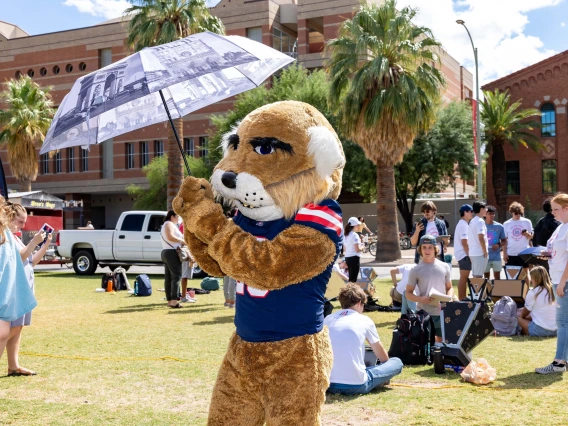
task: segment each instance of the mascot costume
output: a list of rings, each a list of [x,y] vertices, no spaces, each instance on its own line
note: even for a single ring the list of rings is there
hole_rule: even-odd
[[[187,177],[173,203],[174,210],[184,219],[184,239],[199,265],[212,276],[231,276],[237,280],[235,325],[236,333],[232,336],[214,388],[209,415],[209,425],[254,426],[263,424],[285,426],[318,425],[332,366],[332,352],[327,330],[323,328],[325,292],[333,264],[341,248],[343,233],[341,211],[336,201],[340,191],[345,158],[339,138],[324,116],[309,104],[293,101],[285,101],[264,106],[250,113],[223,140],[224,158],[216,165],[210,184],[207,180]],[[215,195],[231,200],[239,210],[233,219],[225,218],[220,204],[215,202]]]

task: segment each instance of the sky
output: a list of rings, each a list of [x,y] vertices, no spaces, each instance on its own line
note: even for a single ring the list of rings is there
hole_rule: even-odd
[[[465,21],[478,51],[480,86],[568,49],[568,0],[398,0],[399,6],[409,5],[420,10],[415,22],[429,27],[448,53],[474,73],[473,49],[465,29],[454,21],[461,19]],[[126,0],[0,0],[0,20],[17,25],[25,31],[32,35],[90,26],[119,16],[130,3]],[[216,4],[219,0],[208,0],[208,3]]]

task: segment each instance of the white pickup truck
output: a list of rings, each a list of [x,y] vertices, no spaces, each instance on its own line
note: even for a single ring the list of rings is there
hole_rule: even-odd
[[[56,239],[57,253],[62,257],[72,258],[74,271],[80,275],[93,275],[98,265],[104,267],[109,266],[111,271],[120,266],[127,269],[132,265],[143,266],[162,265],[161,257],[162,245],[160,230],[166,215],[166,211],[128,211],[122,213],[114,230],[63,230],[58,233]],[[194,278],[200,278],[207,275],[196,265],[194,269]]]

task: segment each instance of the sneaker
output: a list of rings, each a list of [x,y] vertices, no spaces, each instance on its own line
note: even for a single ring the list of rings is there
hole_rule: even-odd
[[[196,301],[196,299],[188,296],[185,297],[180,299],[180,302],[185,303],[195,303]]]
[[[566,366],[565,364],[561,364],[554,362],[552,362],[552,363],[544,367],[535,369],[535,372],[539,374],[545,374],[562,373],[566,372]]]

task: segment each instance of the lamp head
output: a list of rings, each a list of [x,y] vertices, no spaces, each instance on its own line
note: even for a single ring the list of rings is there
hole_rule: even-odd
[[[460,19],[456,20],[456,23],[460,24],[461,25],[462,25],[466,22],[463,20]]]

